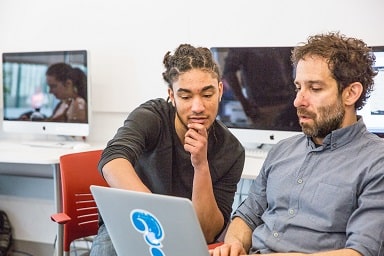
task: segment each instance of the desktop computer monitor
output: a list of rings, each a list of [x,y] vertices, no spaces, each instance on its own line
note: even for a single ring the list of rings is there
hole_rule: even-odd
[[[245,147],[253,147],[253,145],[274,144],[281,140],[300,133],[301,130],[293,103],[295,96],[295,89],[293,81],[294,75],[290,58],[292,47],[212,47],[211,50],[215,59],[219,66],[224,84],[224,91],[218,115],[218,119],[222,121],[240,141]]]
[[[3,123],[2,124],[3,131],[8,132],[77,136],[86,136],[89,134],[90,118],[90,91],[88,59],[87,50],[66,50],[62,51],[20,52],[6,52],[2,54]]]
[[[358,114],[362,116],[366,125],[368,130],[382,137],[384,136],[384,46],[373,46],[372,49],[376,59],[374,69],[378,72],[374,79],[374,89],[371,93],[371,95],[366,104],[362,109],[358,111]]]

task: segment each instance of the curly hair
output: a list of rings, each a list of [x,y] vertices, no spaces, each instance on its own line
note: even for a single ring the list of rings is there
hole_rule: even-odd
[[[329,69],[333,77],[337,81],[339,93],[340,93],[349,85],[354,82],[360,82],[364,88],[361,96],[355,104],[355,109],[361,109],[365,104],[373,90],[374,78],[377,73],[374,69],[375,57],[371,49],[362,40],[348,37],[338,32],[331,32],[327,34],[320,34],[309,37],[307,43],[298,46],[293,49],[291,59],[295,68],[299,61],[310,55],[319,56],[327,60]]]
[[[189,44],[181,44],[175,51],[173,56],[169,50],[165,55],[163,61],[164,66],[166,70],[162,74],[164,79],[167,83],[168,87],[172,89],[172,84],[179,79],[179,75],[193,69],[200,69],[212,73],[218,80],[220,77],[220,73],[219,68],[217,64],[213,59],[212,53],[208,48],[202,47],[195,47]]]

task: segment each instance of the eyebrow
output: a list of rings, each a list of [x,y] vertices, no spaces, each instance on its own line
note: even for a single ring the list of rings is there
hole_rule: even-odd
[[[203,92],[210,90],[215,90],[215,87],[213,85],[210,85],[203,87],[204,88],[200,91]],[[176,91],[179,92],[192,93],[192,91],[188,89],[180,88]]]
[[[298,81],[294,81],[294,84],[297,85],[303,84],[306,85],[310,86],[314,84],[324,85],[324,82],[321,80],[305,80],[307,81],[303,81],[303,83],[301,83]]]

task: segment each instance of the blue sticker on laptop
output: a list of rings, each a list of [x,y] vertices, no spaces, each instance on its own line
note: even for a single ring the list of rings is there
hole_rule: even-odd
[[[142,233],[145,241],[149,246],[149,250],[152,256],[166,256],[161,249],[163,245],[161,242],[164,238],[164,233],[163,228],[161,224],[155,216],[151,213],[147,211],[140,209],[135,209],[131,211],[130,218],[131,222],[136,230],[141,233]]]

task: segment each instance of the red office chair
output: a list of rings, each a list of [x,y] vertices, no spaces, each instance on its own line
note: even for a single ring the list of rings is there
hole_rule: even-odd
[[[218,243],[209,244],[208,247],[209,250],[213,249],[224,244],[224,242],[216,242]]]
[[[98,227],[98,211],[92,195],[90,191],[90,185],[109,186],[97,170],[97,165],[101,156],[102,150],[94,150],[92,151],[80,152],[64,155],[60,157],[61,188],[62,212],[51,215],[51,219],[59,224],[58,242],[63,241],[62,245],[58,244],[58,248],[63,248],[63,252],[58,251],[58,255],[70,255],[70,245],[74,240],[98,234],[97,233]]]

